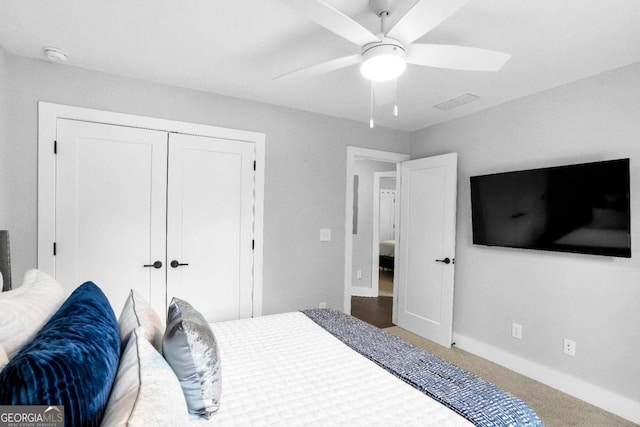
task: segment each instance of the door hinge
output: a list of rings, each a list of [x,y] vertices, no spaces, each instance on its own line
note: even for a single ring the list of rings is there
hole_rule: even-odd
[[[54,154],[57,154],[57,140],[54,140],[53,149]]]
[[[253,170],[256,171],[257,162],[254,160],[253,165]]]
[[[56,242],[53,242],[53,255],[56,256],[57,252],[57,247]]]
[[[255,240],[252,240],[252,250],[256,249],[255,248]]]

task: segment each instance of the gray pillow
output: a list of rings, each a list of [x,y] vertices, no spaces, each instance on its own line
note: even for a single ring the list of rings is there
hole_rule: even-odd
[[[187,302],[177,298],[173,298],[168,309],[167,324],[162,345],[164,357],[175,373],[180,383],[187,402],[187,406],[190,413],[209,419],[219,408],[221,392],[221,371],[219,354],[214,335],[206,319]]]

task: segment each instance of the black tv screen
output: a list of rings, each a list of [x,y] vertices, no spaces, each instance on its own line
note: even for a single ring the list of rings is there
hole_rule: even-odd
[[[473,244],[624,257],[631,257],[630,206],[630,186],[629,159],[614,160],[476,176],[471,177]]]

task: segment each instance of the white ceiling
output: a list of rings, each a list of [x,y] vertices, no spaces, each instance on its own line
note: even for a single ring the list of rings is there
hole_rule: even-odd
[[[274,76],[338,57],[358,53],[359,48],[296,13],[277,0],[178,0],[0,0],[0,44],[11,54],[43,59],[43,46],[57,46],[69,54],[68,65],[294,108],[369,123],[369,85],[354,67],[314,77],[273,81]],[[410,66],[398,82],[399,117],[393,117],[390,105],[377,107],[375,113],[377,125],[411,131],[468,114],[514,99],[632,63],[640,61],[640,0],[471,0],[465,7],[417,42],[457,44],[501,51],[512,54],[511,59],[499,73],[459,71]],[[325,0],[376,33],[379,28],[378,18],[368,10],[368,0]],[[433,108],[436,104],[466,93],[478,95],[482,99],[446,112]],[[397,0],[397,16],[410,7],[416,0]]]

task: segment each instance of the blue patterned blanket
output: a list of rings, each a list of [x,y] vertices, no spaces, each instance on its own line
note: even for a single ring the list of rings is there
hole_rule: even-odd
[[[396,376],[455,411],[476,425],[485,427],[506,426],[534,427],[543,425],[533,410],[522,401],[504,392],[492,384],[477,377],[427,352],[360,320],[335,310],[325,309],[312,309],[303,311],[308,317],[356,351],[384,368]]]

